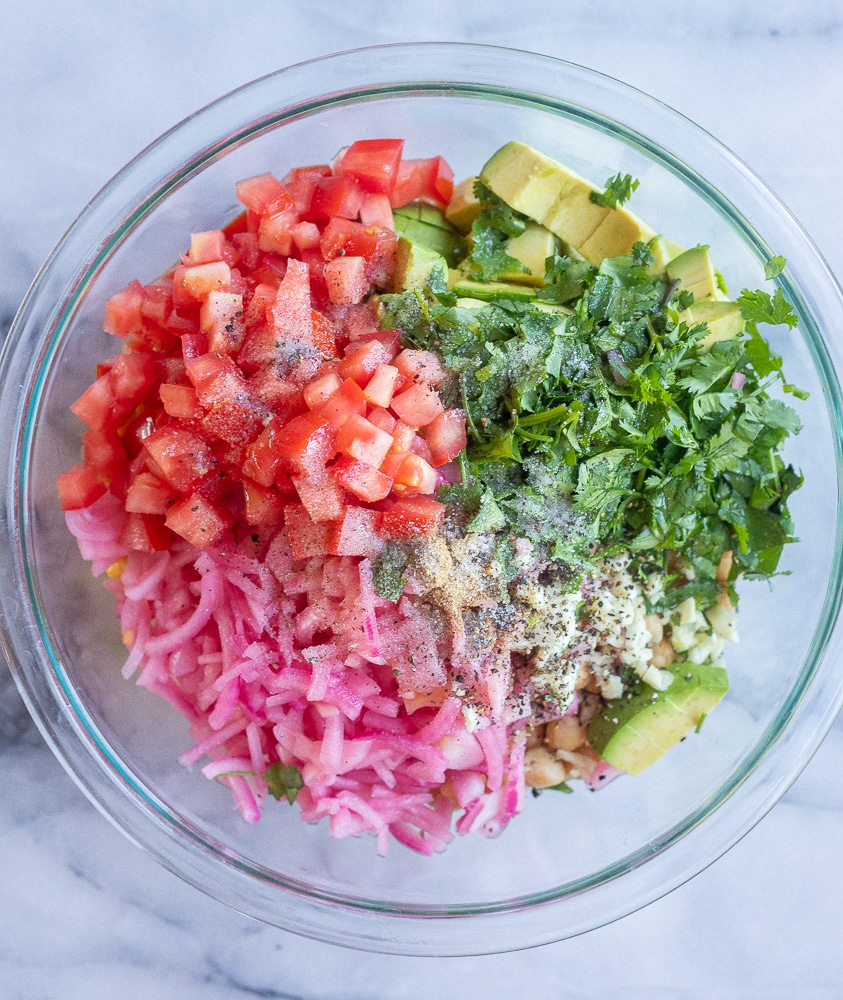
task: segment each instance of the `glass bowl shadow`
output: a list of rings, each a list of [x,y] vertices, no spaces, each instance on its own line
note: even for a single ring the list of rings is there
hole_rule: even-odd
[[[290,931],[354,948],[419,955],[489,954],[564,939],[617,919],[673,889],[720,856],[772,807],[811,757],[840,709],[843,691],[840,668],[841,520],[840,353],[827,332],[843,328],[841,291],[808,237],[770,190],[727,149],[684,117],[628,86],[578,66],[530,53],[482,46],[432,43],[380,47],[343,53],[287,68],[235,91],[173,128],[122,170],[87,207],[45,264],[17,316],[2,356],[3,504],[2,637],[14,677],[45,738],[79,786],[115,825],[177,875],[236,909]],[[190,743],[185,723],[167,705],[121,678],[124,652],[110,594],[88,573],[64,524],[53,484],[58,473],[78,460],[82,427],[67,408],[92,379],[95,364],[116,352],[115,341],[101,331],[104,302],[132,278],[150,282],[176,261],[191,232],[219,227],[238,213],[233,183],[246,176],[329,160],[355,138],[401,135],[409,158],[444,154],[459,178],[470,175],[503,143],[513,138],[535,145],[599,183],[621,171],[641,180],[633,208],[655,228],[681,245],[708,244],[732,289],[762,287],[765,261],[780,253],[789,264],[777,281],[800,316],[799,331],[769,330],[790,381],[811,393],[797,408],[804,427],[786,454],[807,480],[791,504],[800,541],[785,551],[782,576],[741,588],[740,643],[728,652],[732,691],[702,728],[637,779],[620,778],[598,793],[543,794],[497,838],[460,837],[440,856],[421,858],[397,844],[381,859],[371,838],[332,841],[325,826],[306,826],[286,804],[271,805],[255,827],[242,822],[226,790],[175,763]]]

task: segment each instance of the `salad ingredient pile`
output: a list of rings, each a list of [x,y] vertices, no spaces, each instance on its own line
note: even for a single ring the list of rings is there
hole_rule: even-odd
[[[249,178],[236,185],[244,211],[220,230],[194,233],[178,265],[149,284],[134,281],[110,298],[103,325],[123,343],[71,409],[85,424],[82,461],[58,477],[59,497],[82,554],[113,592],[128,656],[123,674],[170,701],[188,720],[194,744],[181,761],[229,787],[244,818],[256,822],[268,797],[296,802],[309,823],[327,818],[334,836],[375,833],[382,853],[392,837],[425,855],[443,849],[455,833],[497,834],[524,805],[526,788],[569,790],[573,778],[595,789],[620,773],[638,774],[700,723],[729,689],[721,651],[735,635],[736,580],[771,577],[792,531],[787,503],[802,479],[780,456],[786,437],[800,428],[795,411],[769,390],[795,393],[757,325],[796,322],[780,292],[746,291],[731,301],[705,247],[678,248],[623,206],[637,182],[619,175],[600,188],[536,149],[512,141],[457,188],[443,158],[406,159],[401,139],[355,141],[331,163]]]

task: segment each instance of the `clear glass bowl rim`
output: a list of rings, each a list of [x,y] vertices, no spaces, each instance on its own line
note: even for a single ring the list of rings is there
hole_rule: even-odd
[[[569,937],[620,917],[664,894],[699,872],[741,838],[779,799],[815,752],[843,703],[843,679],[832,669],[843,645],[838,615],[841,589],[841,501],[838,495],[834,564],[823,616],[810,653],[786,704],[742,769],[702,808],[654,842],[585,880],[536,894],[479,906],[401,907],[379,901],[333,896],[259,870],[204,838],[134,782],[96,730],[58,661],[53,660],[26,559],[27,457],[32,430],[28,417],[38,400],[40,376],[85,290],[120,239],[173,188],[236,143],[289,118],[348,103],[416,93],[451,93],[524,104],[584,120],[649,152],[722,211],[762,260],[786,250],[790,265],[784,288],[804,319],[803,330],[826,385],[838,470],[841,466],[841,396],[836,373],[843,369],[835,344],[825,343],[818,330],[843,325],[843,303],[839,286],[802,228],[756,175],[714,138],[673,110],[629,86],[588,69],[547,56],[492,46],[433,42],[378,46],[339,53],[287,67],[235,90],[169,130],[119,172],[83,211],[40,271],[15,320],[0,359],[1,384],[23,386],[23,399],[0,394],[0,413],[11,430],[2,443],[6,479],[1,540],[15,570],[0,581],[2,641],[13,674],[29,710],[59,760],[96,806],[122,831],[180,877],[236,908],[282,928],[350,947],[409,954],[472,954],[511,950]],[[747,220],[750,212],[763,222],[764,235]]]

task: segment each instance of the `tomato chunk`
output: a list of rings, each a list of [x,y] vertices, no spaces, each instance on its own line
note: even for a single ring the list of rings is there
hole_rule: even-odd
[[[228,526],[230,518],[215,504],[198,493],[194,493],[175,502],[171,507],[165,519],[166,526],[200,549],[218,540]]]
[[[89,506],[106,493],[107,489],[98,471],[89,466],[80,463],[73,466],[63,472],[57,477],[56,486],[61,506],[64,511],[82,509]]]
[[[403,139],[365,139],[356,141],[344,152],[336,166],[336,170],[341,174],[349,174],[355,177],[364,191],[389,195],[393,189],[400,165],[404,144]]]
[[[295,417],[283,426],[275,435],[273,447],[275,454],[283,461],[288,462],[297,472],[319,473],[338,450],[335,445],[333,428],[317,409]]]
[[[155,431],[143,440],[144,447],[163,478],[180,492],[186,493],[201,479],[215,469],[217,463],[212,451],[205,441],[188,429],[175,426],[166,426]]]
[[[365,508],[350,506],[345,509],[341,518],[328,526],[327,547],[330,554],[346,556],[371,557],[377,555],[384,547],[385,541],[377,532],[379,517],[378,512]]]
[[[444,411],[426,426],[424,430],[424,435],[431,452],[431,462],[436,467],[444,465],[456,458],[466,447],[467,443],[465,410],[453,408]]]
[[[342,455],[331,468],[331,473],[338,484],[361,500],[368,502],[376,502],[387,497],[393,485],[393,480],[382,472],[368,464]]]
[[[445,410],[437,391],[422,383],[410,385],[391,400],[391,408],[398,416],[402,420],[409,425],[416,428],[424,427],[431,422]]]
[[[336,449],[352,458],[378,469],[382,463],[393,443],[392,437],[359,414],[352,414],[337,432],[335,441]]]
[[[384,536],[399,539],[415,537],[433,532],[442,521],[445,511],[445,505],[427,496],[402,497],[388,510],[380,514],[379,532]]]
[[[315,556],[321,556],[327,554],[327,542],[328,526],[326,522],[314,523],[302,504],[290,504],[284,508],[284,525],[293,557],[300,560]]]

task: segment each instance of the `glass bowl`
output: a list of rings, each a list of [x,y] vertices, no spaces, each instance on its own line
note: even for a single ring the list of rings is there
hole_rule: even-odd
[[[176,126],[125,167],[86,208],[41,270],[11,330],[2,360],[3,575],[2,628],[5,651],[26,703],[59,759],[95,804],[126,834],[186,881],[246,913],[287,930],[355,948],[421,955],[493,953],[564,939],[625,915],[677,886],[716,859],[769,810],[808,761],[839,711],[843,690],[840,662],[841,534],[841,356],[831,332],[843,329],[841,291],[805,233],[765,185],[723,146],[679,114],[623,84],[572,64],[502,48],[432,43],[380,47],[338,54],[281,70],[235,91]],[[533,144],[600,183],[618,171],[640,179],[633,209],[656,229],[681,245],[709,244],[732,289],[762,287],[765,261],[779,253],[789,264],[777,281],[800,316],[799,331],[768,330],[790,380],[811,394],[798,408],[804,427],[786,454],[807,480],[791,502],[799,543],[787,547],[780,577],[741,588],[740,643],[727,656],[733,688],[697,738],[689,738],[637,778],[620,778],[599,793],[542,794],[498,838],[460,837],[442,854],[425,859],[394,843],[381,859],[372,838],[332,840],[325,825],[308,826],[284,803],[271,806],[257,825],[243,823],[226,789],[180,767],[175,760],[190,744],[185,723],[163,702],[120,677],[124,653],[111,597],[92,577],[64,523],[53,484],[59,472],[78,461],[81,426],[68,409],[114,346],[102,329],[104,301],[135,276],[148,283],[175,262],[191,232],[219,227],[237,214],[234,181],[260,172],[325,161],[356,138],[403,136],[410,158],[444,154],[458,178],[473,174],[495,149],[512,138]]]

